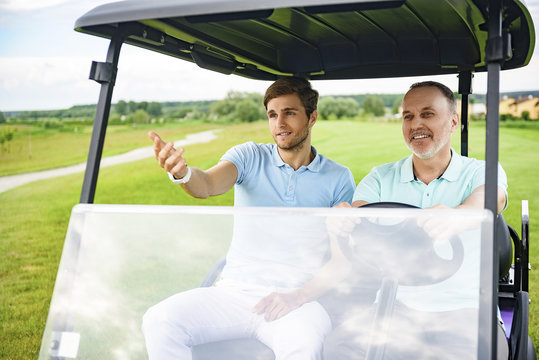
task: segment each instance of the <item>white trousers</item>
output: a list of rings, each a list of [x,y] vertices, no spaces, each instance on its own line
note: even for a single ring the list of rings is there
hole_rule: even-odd
[[[274,351],[277,360],[297,360],[322,359],[324,339],[331,330],[331,321],[323,307],[317,302],[310,302],[274,321],[266,322],[263,316],[252,312],[253,308],[262,297],[260,293],[254,293],[224,286],[198,288],[176,294],[151,307],[144,315],[142,327],[150,360],[180,359],[185,360],[192,360],[191,347],[197,345],[210,342],[242,338],[256,338]],[[271,290],[264,295],[270,294]]]

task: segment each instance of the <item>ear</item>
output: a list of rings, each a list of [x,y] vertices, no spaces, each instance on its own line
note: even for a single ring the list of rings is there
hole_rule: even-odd
[[[451,117],[451,132],[454,132],[458,130],[459,122],[460,122],[459,115],[457,112],[454,112]]]
[[[312,128],[312,126],[316,123],[318,115],[318,114],[317,110],[314,110],[311,114],[309,120],[309,127]]]

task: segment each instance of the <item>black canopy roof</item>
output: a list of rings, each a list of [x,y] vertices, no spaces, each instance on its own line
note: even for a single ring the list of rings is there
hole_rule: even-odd
[[[327,0],[175,0],[131,0],[101,5],[76,20],[75,30],[108,38],[119,30],[123,32],[126,43],[156,51],[185,60],[197,63],[201,67],[220,72],[258,79],[271,80],[281,75],[300,75],[314,80],[372,78],[445,74],[467,71],[486,71],[488,0],[380,0],[376,1],[354,0],[338,0],[329,5]],[[536,41],[531,15],[521,1],[504,1],[505,10],[502,26],[506,47],[502,69],[518,68],[528,64]]]

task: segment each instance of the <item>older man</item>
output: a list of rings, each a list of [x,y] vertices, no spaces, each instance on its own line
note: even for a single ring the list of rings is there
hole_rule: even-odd
[[[485,176],[485,162],[460,155],[451,148],[451,135],[458,129],[459,119],[456,109],[456,100],[452,91],[443,84],[432,81],[426,81],[413,84],[403,98],[402,107],[402,130],[405,143],[413,154],[398,161],[375,167],[358,185],[353,197],[352,208],[375,202],[399,202],[423,208],[484,208]],[[413,311],[401,305],[415,296],[413,288],[399,289],[397,295],[398,305],[396,310],[410,317],[410,323],[414,323]],[[507,177],[500,165],[498,171],[498,212],[502,211],[507,203]],[[507,359],[508,351],[503,324],[500,317],[498,340],[498,359]],[[449,339],[436,339],[433,334],[433,343],[446,341]],[[350,207],[350,204],[344,203],[338,207]],[[349,344],[345,344],[340,348],[344,351]],[[390,357],[400,358],[398,353]],[[441,317],[440,322],[449,320]],[[401,358],[406,358],[406,354],[401,354]],[[466,322],[466,314],[462,320]]]
[[[461,156],[450,147],[451,136],[458,128],[459,120],[456,108],[456,102],[453,92],[442,83],[427,81],[412,85],[402,101],[403,115],[402,129],[405,142],[413,154],[402,160],[376,167],[360,182],[355,191],[352,206],[356,207],[373,202],[387,201],[400,202],[424,208],[429,207],[484,208],[485,161]],[[500,165],[498,184],[498,211],[501,212],[507,201],[507,178]]]

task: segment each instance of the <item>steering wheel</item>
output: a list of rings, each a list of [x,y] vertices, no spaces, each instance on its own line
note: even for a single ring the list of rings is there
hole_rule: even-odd
[[[417,223],[415,218],[401,218],[397,223],[387,224],[382,224],[365,219],[361,223],[357,224],[349,236],[340,238],[339,243],[344,254],[353,263],[367,262],[376,266],[384,276],[399,280],[399,284],[413,286],[425,285],[440,282],[452,276],[461,267],[464,257],[464,251],[462,243],[457,236],[453,236],[449,241],[452,251],[452,255],[450,259],[441,258],[435,250],[433,239]],[[368,203],[361,207],[382,208],[419,208],[412,205],[394,202]]]

